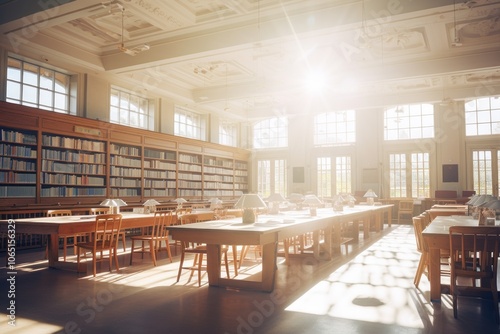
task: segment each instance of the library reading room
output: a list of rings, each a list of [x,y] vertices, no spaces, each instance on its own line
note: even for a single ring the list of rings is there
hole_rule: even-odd
[[[442,334],[500,334],[500,296],[500,0],[51,0],[0,0],[0,334],[92,333],[313,334]]]

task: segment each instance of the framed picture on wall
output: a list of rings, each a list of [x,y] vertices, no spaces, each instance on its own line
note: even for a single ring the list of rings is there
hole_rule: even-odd
[[[458,182],[458,165],[456,164],[445,164],[442,166],[443,182]]]

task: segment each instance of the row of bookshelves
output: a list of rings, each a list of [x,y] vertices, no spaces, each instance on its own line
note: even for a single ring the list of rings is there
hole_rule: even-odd
[[[28,197],[76,197],[80,196],[113,197],[157,196],[162,197],[198,197],[207,196],[206,191],[218,191],[220,196],[234,196],[235,190],[247,189],[246,170],[247,166],[246,162],[223,157],[206,156],[202,153],[189,153],[166,149],[143,147],[143,144],[133,145],[111,141],[104,132],[98,134],[85,131],[85,126],[75,125],[69,129],[61,126],[61,133],[75,132],[74,136],[62,135],[57,133],[43,132],[34,128],[25,130],[0,127],[0,197],[11,197],[15,198]],[[50,125],[52,130],[59,127],[52,121],[38,122]],[[233,185],[236,174],[240,183]],[[93,136],[100,137],[96,139],[89,138]],[[39,137],[43,143],[37,143]]]

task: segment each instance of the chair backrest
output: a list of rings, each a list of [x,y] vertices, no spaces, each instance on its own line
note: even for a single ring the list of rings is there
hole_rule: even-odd
[[[180,219],[181,221],[181,225],[193,223],[196,223],[198,220],[198,216],[195,214],[184,214],[186,215],[182,215]]]
[[[68,209],[56,209],[54,210],[48,210],[47,213],[47,217],[65,216],[70,216],[72,215],[72,211]]]
[[[106,214],[104,215],[96,215],[95,225],[95,229],[94,246],[97,250],[101,249],[105,249],[116,248],[118,241],[118,237],[121,229],[122,219],[122,214]]]
[[[89,211],[91,215],[101,215],[110,213],[110,212],[109,208],[91,208]]]
[[[399,212],[413,212],[414,204],[413,200],[400,200],[398,206]]]
[[[488,277],[495,277],[495,283],[498,267],[499,246],[500,232],[500,227],[496,226],[451,226],[449,230],[450,249],[451,259],[451,268],[452,278],[458,270],[458,275],[465,276],[478,279]]]
[[[168,230],[165,228],[173,224],[173,218],[172,211],[157,211],[154,215],[154,224],[152,228],[152,232],[151,235],[156,238],[163,238],[168,237]]]
[[[420,216],[416,216],[412,218],[414,229],[415,236],[416,240],[417,250],[420,252],[427,252],[428,250],[427,244],[425,242],[423,238],[422,233],[425,228],[425,220]]]

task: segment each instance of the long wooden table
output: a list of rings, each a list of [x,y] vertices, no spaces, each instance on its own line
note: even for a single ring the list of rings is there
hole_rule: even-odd
[[[469,216],[437,216],[426,228],[423,232],[423,237],[429,248],[429,265],[428,272],[430,284],[430,298],[432,302],[441,302],[441,292],[449,290],[449,286],[445,285],[441,283],[441,276],[440,253],[441,250],[450,250],[449,231],[449,226],[478,226],[478,219],[474,219]]]
[[[308,211],[287,212],[279,215],[260,215],[257,222],[253,224],[242,224],[242,218],[223,220],[217,220],[193,224],[172,226],[168,227],[173,239],[177,240],[203,243],[207,244],[207,269],[209,285],[213,286],[255,290],[267,292],[273,291],[277,264],[277,245],[279,241],[309,232],[313,232],[314,236],[313,254],[317,258],[323,260],[330,260],[333,254],[340,253],[340,224],[347,221],[362,220],[369,230],[370,223],[374,218],[375,229],[380,231],[383,227],[383,219],[386,212],[390,223],[392,205],[383,205],[379,206],[362,206],[346,209],[342,212],[333,212],[332,208],[317,210],[317,216],[310,216]],[[221,249],[222,245],[262,245],[262,268],[260,281],[221,278]],[[324,243],[319,243],[319,231],[324,231]]]
[[[468,206],[466,205],[435,205],[430,208],[431,209],[426,210],[429,214],[431,218],[431,220],[433,220],[438,216],[448,216],[463,215],[467,215],[468,210]]]
[[[48,235],[48,266],[51,268],[74,270],[81,272],[86,272],[86,264],[81,262],[79,268],[75,262],[69,262],[59,261],[59,235],[64,234],[73,234],[93,232],[95,228],[95,216],[89,215],[77,215],[73,216],[48,217],[15,219],[15,233],[22,233]],[[122,213],[122,229],[137,228],[152,226],[154,221],[154,214]],[[7,232],[8,220],[0,220],[0,232]]]

